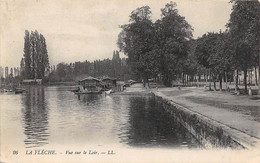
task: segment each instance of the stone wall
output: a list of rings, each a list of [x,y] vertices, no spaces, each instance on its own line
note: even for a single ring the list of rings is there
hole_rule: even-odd
[[[164,110],[172,116],[176,122],[178,122],[190,132],[199,142],[203,147],[208,148],[245,148],[244,146],[243,146],[235,140],[218,125],[216,125],[213,121],[206,117],[198,113],[193,112],[186,108],[172,101],[168,100],[156,95],[154,95],[157,107],[161,107],[162,106]]]

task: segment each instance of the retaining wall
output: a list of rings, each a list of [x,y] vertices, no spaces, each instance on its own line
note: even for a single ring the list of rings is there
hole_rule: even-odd
[[[236,148],[234,149],[241,148],[245,148],[245,146],[244,146],[240,143],[233,137],[222,128],[221,125],[217,124],[208,118],[200,114],[194,112],[170,100],[162,98],[162,97],[155,94],[154,94],[156,105],[161,106],[162,106],[164,110],[168,113],[178,122],[184,127],[198,140],[200,144],[206,148]]]

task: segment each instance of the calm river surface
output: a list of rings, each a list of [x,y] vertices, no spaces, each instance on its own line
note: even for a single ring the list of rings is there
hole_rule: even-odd
[[[74,146],[75,147],[84,145],[105,146],[113,145],[125,147],[185,148],[198,148],[199,144],[187,131],[172,119],[158,106],[156,107],[155,102],[152,96],[116,95],[84,95],[78,96],[62,87],[30,87],[27,93],[23,94],[5,93],[0,93],[1,123],[1,141],[2,145],[12,148],[18,147],[25,148],[37,148],[54,147],[62,145]]]

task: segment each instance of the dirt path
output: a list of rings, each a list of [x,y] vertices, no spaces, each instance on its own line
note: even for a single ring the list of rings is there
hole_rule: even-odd
[[[160,88],[157,92],[155,89],[153,90],[156,94],[165,98],[173,101],[191,110],[207,117],[231,128],[235,129],[255,138],[260,139],[260,100],[254,100],[247,96],[241,96],[231,95],[226,93],[207,91],[202,88],[190,87],[185,88],[181,88],[179,91],[178,88]]]

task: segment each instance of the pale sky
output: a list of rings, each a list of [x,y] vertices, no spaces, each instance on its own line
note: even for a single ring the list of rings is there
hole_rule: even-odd
[[[57,64],[61,62],[71,63],[70,62],[100,59],[111,58],[113,50],[118,50],[116,43],[118,34],[121,30],[118,25],[128,24],[130,13],[137,8],[146,5],[150,6],[153,20],[160,19],[160,9],[164,7],[169,0],[95,0],[6,0],[0,0],[0,66],[19,67],[21,58],[23,57],[24,35],[24,30],[38,30],[39,33],[43,34],[46,39],[48,53],[51,65]],[[229,0],[181,0],[175,1],[180,15],[184,16],[194,30],[193,34],[195,39],[207,32],[218,32],[220,29],[225,31],[225,26],[228,21],[231,12],[232,4],[228,3]],[[122,58],[125,55],[120,54]]]

